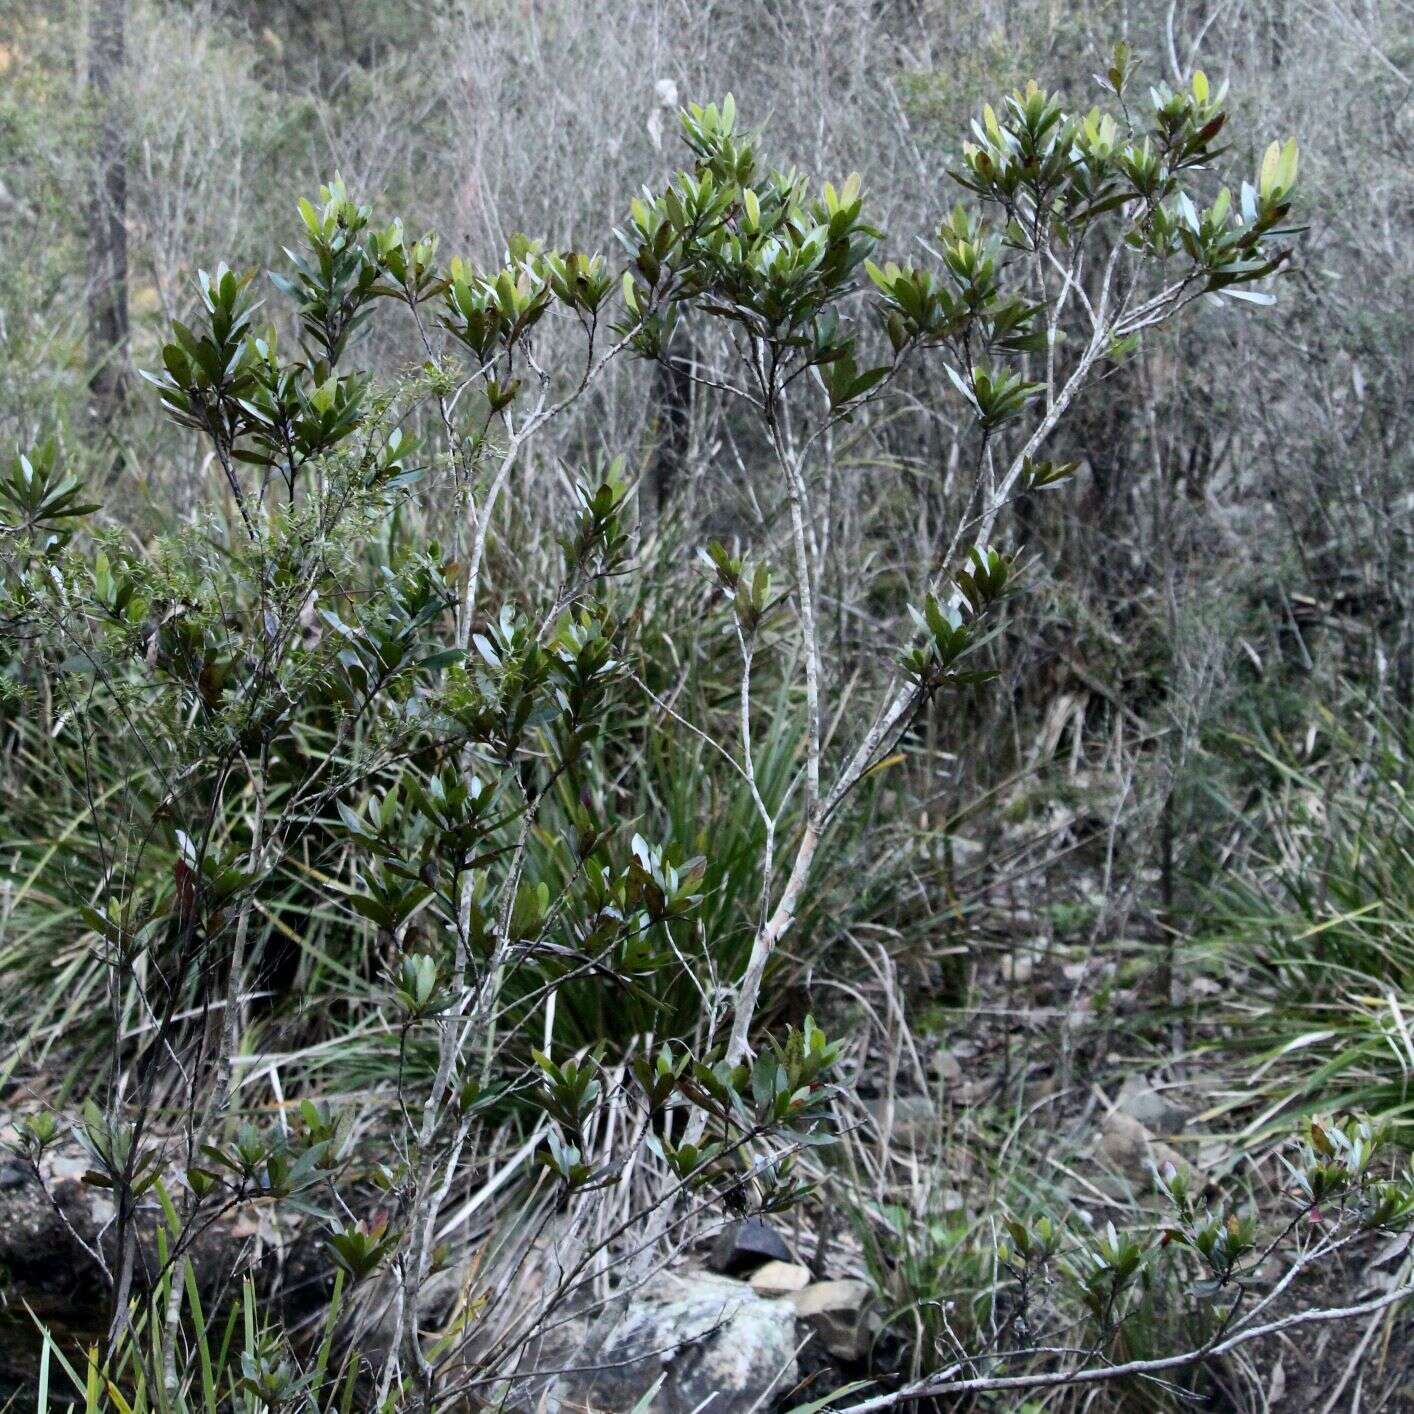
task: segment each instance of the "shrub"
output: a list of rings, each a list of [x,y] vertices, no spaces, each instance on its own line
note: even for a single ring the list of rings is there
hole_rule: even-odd
[[[106,1351],[75,1374],[96,1407],[213,1396],[288,1408],[354,1399],[360,1346],[331,1344],[346,1287],[389,1314],[363,1403],[423,1409],[531,1379],[535,1341],[587,1292],[627,1291],[703,1210],[776,1212],[805,1193],[800,1152],[828,1138],[838,1043],[807,1017],[773,1041],[758,1025],[767,970],[818,903],[821,862],[846,808],[934,699],[986,681],[977,655],[1021,569],[996,543],[1008,504],[1064,482],[1073,468],[1041,459],[1043,446],[1088,381],[1200,297],[1267,302],[1296,176],[1296,146],[1273,144],[1236,198],[1210,178],[1226,116],[1204,77],[1138,95],[1131,55],[1120,45],[1103,80],[1111,111],[1073,112],[1034,83],[981,114],[953,177],[974,201],[944,218],[934,267],[885,262],[857,175],[835,185],[768,168],[730,99],[680,115],[692,164],[630,203],[622,262],[514,234],[495,265],[441,259],[437,237],[377,223],[338,178],[300,206],[304,242],[272,281],[290,305],[283,329],[265,319],[256,272],[213,266],[147,375],[169,420],[196,436],[217,482],[209,513],[148,543],[100,522],[56,457],[22,456],[3,481],[6,682],[37,726],[12,718],[15,770],[42,845],[23,839],[25,912],[72,893],[84,949],[69,956],[77,996],[106,1015],[91,1031],[71,1134],[115,1216],[89,1254],[108,1285]],[[711,332],[688,376],[732,404],[774,459],[785,552],[713,542],[701,553],[711,610],[733,657],[729,732],[682,721],[703,751],[672,766],[729,780],[723,817],[672,820],[628,720],[659,701],[637,674],[633,491],[624,463],[585,455],[542,574],[517,597],[486,603],[488,565],[510,488],[540,436],[621,359],[665,360],[675,328]],[[910,360],[929,360],[970,431],[973,501],[940,562],[920,567],[913,640],[829,647],[818,610],[825,577],[811,461],[849,421],[870,416]],[[313,1358],[245,1295],[216,1357],[189,1280],[193,1245],[214,1222],[259,1203],[319,1223],[339,1283]],[[350,1037],[331,1048],[350,1068],[371,1038],[373,1105],[334,1112],[275,1078],[283,1056],[260,1043],[287,939],[304,987],[314,966],[346,982]],[[524,1223],[466,1277],[457,1319],[440,1335],[428,1330],[454,1194],[491,1201],[504,1179],[491,1134],[517,1124],[538,1164]],[[1143,1253],[1112,1235],[1086,1246],[1072,1274],[1104,1342]],[[397,314],[422,351],[419,367],[382,375],[354,367],[371,321]],[[1179,1234],[1228,1288],[1237,1271],[1171,1183]],[[37,1176],[61,1126],[46,1109],[30,1117],[18,1150]],[[522,1319],[511,1280],[548,1240],[540,1302]],[[1057,1244],[1018,1227],[1010,1256],[1023,1284]],[[645,826],[620,818],[623,796],[655,802]],[[876,694],[862,712],[849,694],[857,676]],[[780,712],[761,703],[767,665]]]

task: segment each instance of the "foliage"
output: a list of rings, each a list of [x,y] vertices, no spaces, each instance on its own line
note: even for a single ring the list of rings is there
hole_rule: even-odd
[[[1194,948],[1199,968],[1239,968],[1247,983],[1227,1007],[1234,1038],[1257,1062],[1245,1116],[1249,1136],[1267,1134],[1278,1111],[1323,1109],[1333,1103],[1377,1115],[1406,1146],[1410,1116],[1409,1075],[1414,1064],[1408,1000],[1414,957],[1414,885],[1407,726],[1371,710],[1352,695],[1345,713],[1320,713],[1309,732],[1265,725],[1230,742],[1229,750],[1268,780],[1261,831],[1253,833],[1250,862],[1220,878],[1211,889],[1205,938]]]
[[[856,926],[906,933],[904,898],[937,890],[899,851],[926,782],[925,847],[941,721],[980,760],[1027,734],[990,716],[1021,695],[975,688],[1026,670],[1030,564],[1006,543],[1056,525],[1038,493],[1096,472],[1078,422],[1088,384],[1211,359],[1210,345],[1166,332],[1199,299],[1216,313],[1266,302],[1291,253],[1295,142],[1247,156],[1219,92],[1192,62],[1146,90],[1124,44],[1102,64],[1103,108],[1078,107],[1032,82],[982,110],[958,151],[930,150],[918,177],[872,128],[869,185],[777,168],[730,98],[679,113],[686,163],[630,200],[611,253],[515,233],[497,212],[493,259],[443,252],[466,215],[442,204],[448,145],[476,132],[479,161],[503,139],[499,123],[450,117],[459,95],[585,50],[568,9],[512,65],[495,56],[511,19],[486,6],[473,45],[439,18],[434,66],[346,54],[334,95],[265,102],[299,67],[212,19],[212,47],[162,45],[165,6],[136,20],[164,74],[203,63],[224,86],[218,124],[182,93],[132,106],[149,164],[196,144],[190,208],[134,171],[134,239],[152,233],[134,349],[158,395],[80,438],[76,341],[36,293],[18,358],[34,381],[34,327],[53,326],[53,394],[0,403],[21,449],[0,478],[4,772],[16,805],[5,837],[0,966],[32,996],[0,1073],[34,1089],[14,1146],[37,1180],[59,1145],[76,1144],[115,1217],[90,1254],[106,1285],[108,1331],[86,1363],[46,1335],[43,1358],[96,1408],[430,1408],[483,1389],[492,1403],[534,1378],[539,1338],[580,1304],[628,1287],[705,1223],[808,1204],[852,1057],[814,1021],[811,967]],[[912,1370],[947,1369],[959,1334],[977,1371],[997,1368],[997,1339],[1078,1323],[1106,1360],[1172,1344],[1210,1340],[1212,1311],[1252,1283],[1246,1209],[1210,1218],[1171,1175],[1167,1234],[1088,1233],[1022,1205],[1000,1250],[982,1228],[942,1218],[917,1235],[876,1205],[860,1243],[913,1335]],[[203,1314],[193,1255],[208,1226],[255,1212],[319,1232],[324,1286],[312,1336],[250,1282]],[[1315,1127],[1295,1171],[1353,1237],[1398,1225],[1407,1203],[1369,1164],[1377,1136],[1352,1125]],[[633,421],[639,362],[688,388],[692,483],[654,524],[635,484],[655,435]],[[299,204],[299,243],[269,275],[265,207],[241,207],[240,142],[263,172],[304,167],[303,126],[328,128],[346,170]],[[536,182],[504,181],[535,226],[582,232],[605,139],[574,141],[575,111],[559,145],[586,169],[560,182],[553,143],[525,144]],[[42,199],[46,237],[6,268],[66,272],[85,206]],[[1390,948],[1358,912],[1324,928],[1385,985]],[[1368,886],[1364,846],[1327,894]],[[48,150],[8,102],[0,115],[33,154]],[[357,22],[402,47],[407,24],[360,14]],[[527,1315],[513,1289],[533,1267],[542,1299]],[[153,506],[119,472],[155,467]],[[227,254],[187,282],[191,249]],[[1377,1084],[1349,1097],[1392,1111]],[[1218,169],[1248,164],[1234,195]],[[23,167],[22,198],[46,191]]]
[[[965,1218],[933,1215],[924,1224],[892,1224],[895,1262],[874,1269],[891,1291],[907,1291],[908,1304],[892,1312],[917,1322],[916,1366],[897,1394],[847,1407],[865,1410],[949,1399],[982,1408],[989,1397],[1070,1387],[1082,1402],[1095,1385],[1112,1381],[1153,1408],[1180,1408],[1210,1387],[1220,1355],[1289,1321],[1276,1302],[1290,1284],[1349,1246],[1380,1233],[1403,1232],[1414,1217],[1412,1180],[1382,1154],[1388,1135],[1362,1119],[1308,1121],[1302,1138],[1290,1144],[1278,1202],[1269,1210],[1248,1190],[1224,1196],[1216,1187],[1169,1164],[1152,1175],[1164,1209],[1159,1218],[1128,1230],[1059,1211],[1037,1194],[1014,1212],[1002,1205],[995,1216],[996,1237],[969,1231]],[[1340,1315],[1307,1313],[1296,1320],[1338,1319]]]

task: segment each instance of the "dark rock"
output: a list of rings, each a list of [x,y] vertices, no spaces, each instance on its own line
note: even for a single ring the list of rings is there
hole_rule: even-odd
[[[6,1162],[0,1165],[0,1191],[8,1191],[22,1187],[33,1181],[33,1177],[29,1170],[18,1164]]]
[[[712,1270],[724,1275],[737,1276],[749,1273],[769,1261],[792,1262],[792,1254],[779,1233],[760,1217],[753,1216],[731,1224],[723,1229],[714,1245],[709,1264]]]
[[[82,1181],[92,1162],[75,1144],[60,1144],[46,1152],[40,1162],[41,1181],[22,1165],[8,1164],[0,1172],[0,1268],[6,1273],[11,1297],[43,1301],[59,1321],[67,1300],[80,1309],[107,1300],[102,1268],[92,1254],[99,1250],[111,1270],[117,1259],[113,1201],[110,1190]],[[251,1274],[263,1295],[277,1295],[284,1311],[300,1313],[319,1305],[332,1277],[330,1260],[317,1227],[297,1218],[274,1223],[267,1210],[253,1203],[224,1213],[201,1227],[185,1250],[202,1294],[214,1294],[235,1277]],[[137,1255],[134,1280],[141,1291],[161,1268],[156,1232],[162,1221],[158,1203],[148,1194],[140,1204],[134,1220]],[[175,1188],[181,1178],[169,1172],[168,1182]],[[9,1136],[0,1128],[0,1143]]]

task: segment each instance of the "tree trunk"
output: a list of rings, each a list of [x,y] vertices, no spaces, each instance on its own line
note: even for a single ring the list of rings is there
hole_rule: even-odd
[[[689,372],[692,355],[691,349],[674,351],[670,347],[658,367],[655,391],[659,406],[658,425],[658,445],[646,472],[643,497],[649,517],[655,522],[660,519],[680,480],[689,448],[692,381]]]
[[[88,77],[98,124],[91,194],[89,245],[89,346],[91,409],[96,430],[102,433],[126,400],[128,377],[128,266],[126,222],[127,176],[126,130],[121,85],[125,59],[125,32],[128,0],[94,0],[91,15]]]

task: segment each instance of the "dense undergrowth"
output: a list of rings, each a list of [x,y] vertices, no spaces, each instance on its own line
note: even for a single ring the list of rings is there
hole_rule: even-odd
[[[1365,43],[1380,17],[1342,9],[1338,35],[1310,16],[1143,17],[1163,74],[1142,74],[1110,13],[961,18],[924,3],[906,41],[869,6],[655,7],[602,29],[574,7],[469,6],[423,21],[349,7],[343,34],[282,5],[101,4],[137,48],[117,150],[98,97],[65,102],[71,36],[36,9],[23,42],[0,44],[0,122],[21,158],[0,192],[38,239],[2,235],[0,482],[0,1140],[6,1145],[0,1367],[17,1409],[245,1411],[574,1407],[601,1318],[704,1260],[725,1222],[764,1216],[812,1277],[862,1280],[861,1337],[771,1394],[779,1408],[1108,1410],[1402,1407],[1407,1391],[1414,922],[1407,360],[1396,347],[1409,262],[1366,208],[1408,204],[1395,89],[1408,47]],[[115,343],[89,206],[56,200],[68,149],[127,164],[134,266]],[[1333,120],[1293,77],[1314,53],[1351,71]],[[681,111],[669,73],[742,96],[766,134],[748,133],[729,102]]]
[[[1243,767],[1243,789],[1257,806],[1238,817],[1230,848],[1241,855],[1241,867],[1219,869],[1209,891],[1208,940],[1194,954],[1199,967],[1246,983],[1230,1001],[1230,1035],[1224,1039],[1252,1056],[1251,1091],[1242,1109],[1252,1135],[1270,1130],[1277,1117],[1324,1108],[1361,1109],[1382,1115],[1407,1142],[1411,1117],[1411,984],[1414,980],[1414,807],[1410,801],[1411,763],[1408,718],[1391,718],[1351,694],[1337,708],[1319,711],[1299,727],[1237,734],[1223,746]]]

